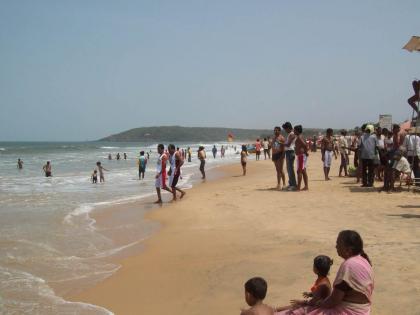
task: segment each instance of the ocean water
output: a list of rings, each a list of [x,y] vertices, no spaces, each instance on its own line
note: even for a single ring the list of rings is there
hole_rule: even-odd
[[[92,210],[110,205],[134,202],[155,194],[154,183],[154,169],[157,157],[156,144],[95,142],[73,143],[46,143],[0,142],[0,314],[113,314],[101,307],[84,303],[75,303],[64,300],[62,296],[81,280],[91,284],[104,279],[114,273],[120,266],[109,262],[109,257],[141,242],[155,230],[156,226],[152,223],[138,222],[115,227],[115,229],[142,231],[136,234],[136,238],[125,244],[118,244],[101,232],[90,215]],[[179,143],[180,148],[192,147],[193,159],[191,163],[185,162],[179,187],[190,188],[199,176],[197,154],[198,143]],[[212,144],[204,144],[207,152],[206,171],[221,164],[238,163],[239,156],[229,144],[224,159],[218,158],[214,159],[211,155]],[[144,180],[138,181],[137,158],[141,149],[151,153]],[[105,173],[106,182],[102,184],[92,184],[90,178],[97,161],[101,161],[103,166],[110,171]],[[51,160],[53,177],[45,178],[41,168],[47,160]],[[22,158],[24,164],[22,170],[17,169],[17,158]],[[115,154],[120,152],[122,160],[115,160]],[[128,156],[127,160],[122,159],[124,151]],[[108,160],[108,153],[113,155],[113,160]],[[63,288],[58,292],[53,287]],[[216,143],[219,150],[222,143]]]

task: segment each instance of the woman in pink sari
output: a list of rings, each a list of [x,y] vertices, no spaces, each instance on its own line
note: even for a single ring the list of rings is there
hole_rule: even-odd
[[[344,259],[337,273],[334,283],[332,292],[330,296],[324,300],[319,302],[315,306],[308,303],[304,303],[293,309],[275,313],[278,315],[369,315],[371,307],[371,298],[374,286],[373,273],[370,261],[363,249],[363,242],[360,236],[356,231],[344,230],[339,233],[336,246],[338,255]]]

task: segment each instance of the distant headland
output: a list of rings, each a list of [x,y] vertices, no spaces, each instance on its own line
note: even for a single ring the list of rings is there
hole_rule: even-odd
[[[244,129],[236,128],[214,127],[193,127],[171,126],[157,126],[153,127],[144,127],[136,128],[125,131],[99,139],[99,141],[126,142],[146,142],[169,141],[178,142],[182,141],[197,142],[225,141],[231,136],[233,141],[248,141],[271,136],[274,132],[270,129]],[[323,132],[323,129],[310,128],[308,129],[304,129],[304,134],[307,136],[311,136],[320,132]]]

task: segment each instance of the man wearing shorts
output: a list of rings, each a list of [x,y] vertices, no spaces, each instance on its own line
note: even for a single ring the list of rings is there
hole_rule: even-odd
[[[157,148],[157,149],[159,156],[157,160],[156,171],[155,180],[156,178],[155,185],[158,198],[158,200],[154,203],[160,204],[162,203],[161,194],[161,189],[163,189],[169,192],[173,192],[166,186],[166,162],[168,158],[164,152],[164,146],[163,144],[159,144]]]
[[[172,191],[173,197],[173,201],[176,201],[176,191],[179,191],[181,194],[180,199],[182,199],[185,194],[185,192],[179,188],[176,187],[181,173],[181,166],[182,166],[184,162],[180,153],[179,150],[175,151],[175,147],[172,143],[168,146],[169,156],[170,168],[169,173],[170,177],[169,178],[169,185]]]
[[[337,155],[334,143],[333,136],[333,130],[329,127],[326,132],[326,136],[322,139],[321,144],[321,152],[324,170],[325,180],[330,180],[329,175],[331,165],[332,161],[332,156],[334,155],[336,160],[337,159]]]

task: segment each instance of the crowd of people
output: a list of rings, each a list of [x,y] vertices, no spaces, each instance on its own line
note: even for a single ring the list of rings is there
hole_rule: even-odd
[[[285,122],[282,127],[276,126],[272,138],[264,138],[263,143],[258,138],[254,144],[256,160],[260,160],[261,149],[264,148],[265,159],[270,156],[275,166],[277,178],[277,190],[295,191],[308,190],[308,175],[306,169],[309,152],[316,151],[319,143],[325,181],[331,180],[330,171],[333,160],[340,156],[339,177],[346,176],[356,176],[356,183],[361,183],[363,187],[373,187],[375,181],[384,183],[380,189],[389,192],[396,190],[395,183],[404,181],[410,185],[420,178],[419,158],[420,154],[420,129],[412,128],[408,130],[402,130],[398,124],[394,124],[391,130],[370,124],[364,124],[351,135],[345,130],[341,130],[339,135],[335,136],[331,128],[326,129],[326,134],[319,138],[315,136],[311,139],[304,139],[302,135],[303,129],[301,125],[292,126],[291,122]],[[243,175],[246,175],[246,167],[248,151],[245,145],[241,153],[241,162],[243,170]],[[354,154],[353,165],[350,165],[350,157]],[[287,172],[283,171],[285,163]],[[286,186],[286,173],[288,178]]]

